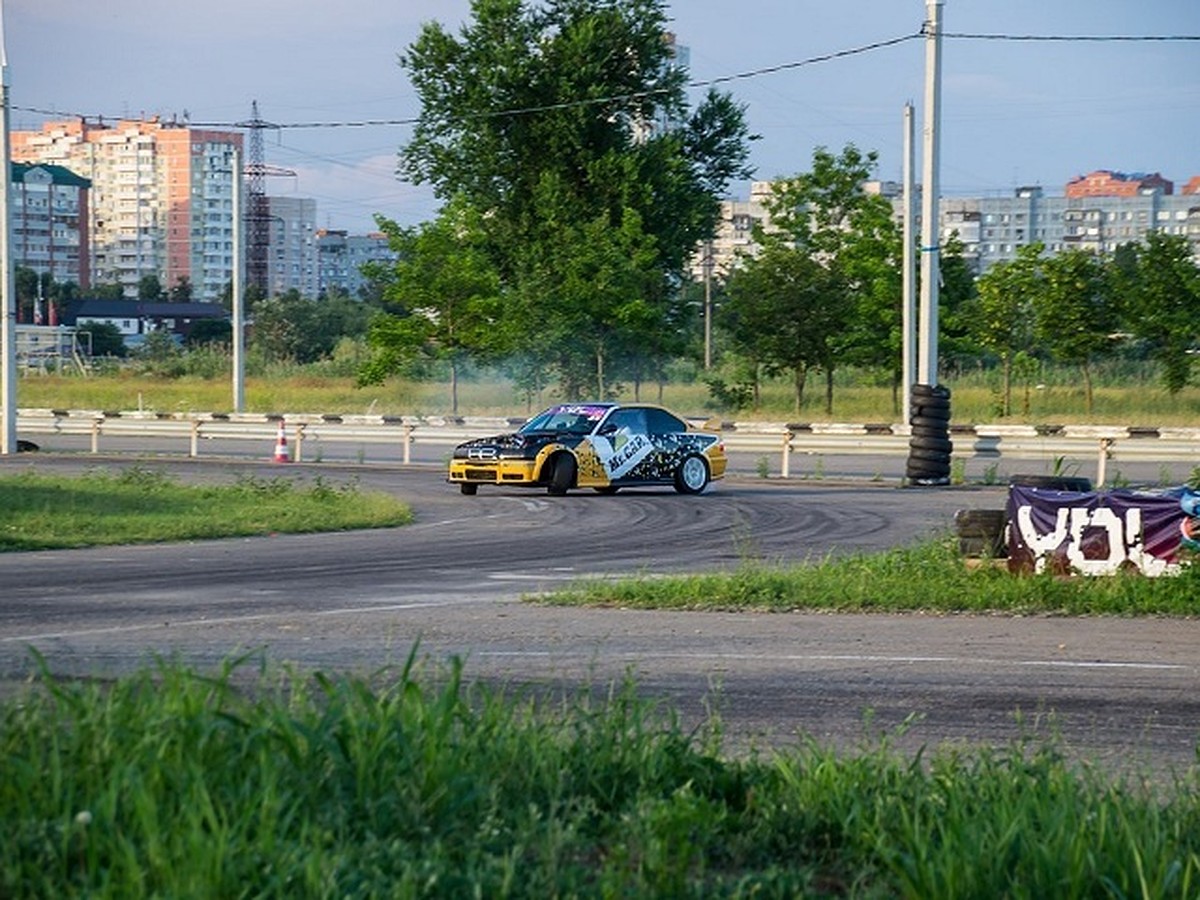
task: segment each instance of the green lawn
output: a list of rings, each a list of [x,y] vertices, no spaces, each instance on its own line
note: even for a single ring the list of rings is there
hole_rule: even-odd
[[[599,605],[649,609],[753,610],[758,611],[826,610],[844,612],[889,612],[923,610],[936,612],[1089,615],[1149,615],[1192,616],[1200,612],[1200,567],[1186,564],[1177,577],[1148,578],[1134,573],[1105,577],[1060,577],[1048,572],[1040,575],[1011,575],[1002,561],[972,566],[957,553],[956,541],[949,538],[880,553],[831,556],[802,565],[777,566],[748,561],[731,572],[658,577],[583,580],[556,592],[526,598],[532,602],[562,605]]]
[[[90,546],[203,539],[291,532],[296,533],[399,526],[411,522],[411,511],[404,503],[382,492],[362,492],[354,484],[336,485],[319,478],[307,487],[285,479],[240,478],[233,484],[196,486],[180,484],[151,469],[136,467],[115,475],[100,470],[84,477],[68,478],[27,473],[0,478],[0,551],[53,549]]]

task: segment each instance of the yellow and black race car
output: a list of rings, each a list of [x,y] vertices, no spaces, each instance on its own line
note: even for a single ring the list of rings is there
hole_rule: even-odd
[[[456,446],[449,466],[448,481],[459,485],[463,494],[475,495],[480,484],[535,486],[545,487],[550,494],[561,495],[573,488],[590,487],[602,493],[614,493],[622,487],[671,484],[679,493],[698,494],[726,472],[727,458],[720,436],[692,429],[685,420],[655,405],[588,402],[555,405],[532,418],[514,433],[472,440]]]

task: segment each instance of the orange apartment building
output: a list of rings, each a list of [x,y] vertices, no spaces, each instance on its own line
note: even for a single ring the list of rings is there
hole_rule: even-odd
[[[1145,190],[1161,189],[1162,195],[1171,195],[1173,191],[1173,183],[1158,173],[1146,174],[1128,174],[1106,170],[1097,170],[1085,175],[1081,175],[1069,181],[1065,187],[1065,197],[1070,198],[1103,197],[1135,197]]]
[[[110,124],[77,119],[45,123],[40,131],[13,131],[11,135],[12,158],[15,162],[57,164],[92,182],[88,211],[89,267],[92,284],[119,283],[127,297],[136,297],[139,282],[144,275],[157,275],[167,291],[183,280],[190,282],[194,300],[218,300],[230,281],[233,269],[233,150],[242,151],[243,138],[240,133],[197,129],[157,119],[125,120]]]

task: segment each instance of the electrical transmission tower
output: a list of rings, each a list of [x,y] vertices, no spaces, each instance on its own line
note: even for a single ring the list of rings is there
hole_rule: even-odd
[[[247,180],[247,201],[244,215],[247,235],[247,258],[246,262],[247,286],[257,286],[264,296],[268,291],[270,228],[271,218],[266,190],[266,177],[271,176],[296,176],[295,171],[266,165],[262,131],[269,129],[278,129],[278,125],[265,121],[260,117],[256,99],[252,104],[252,115],[250,120],[237,123],[237,127],[246,128],[249,133],[249,145],[243,173]]]

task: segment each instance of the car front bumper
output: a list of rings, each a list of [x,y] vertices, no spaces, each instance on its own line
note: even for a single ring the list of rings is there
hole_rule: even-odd
[[[505,459],[483,461],[466,459],[453,459],[450,464],[447,479],[450,483],[497,484],[535,484],[535,470],[536,464],[535,460]]]

